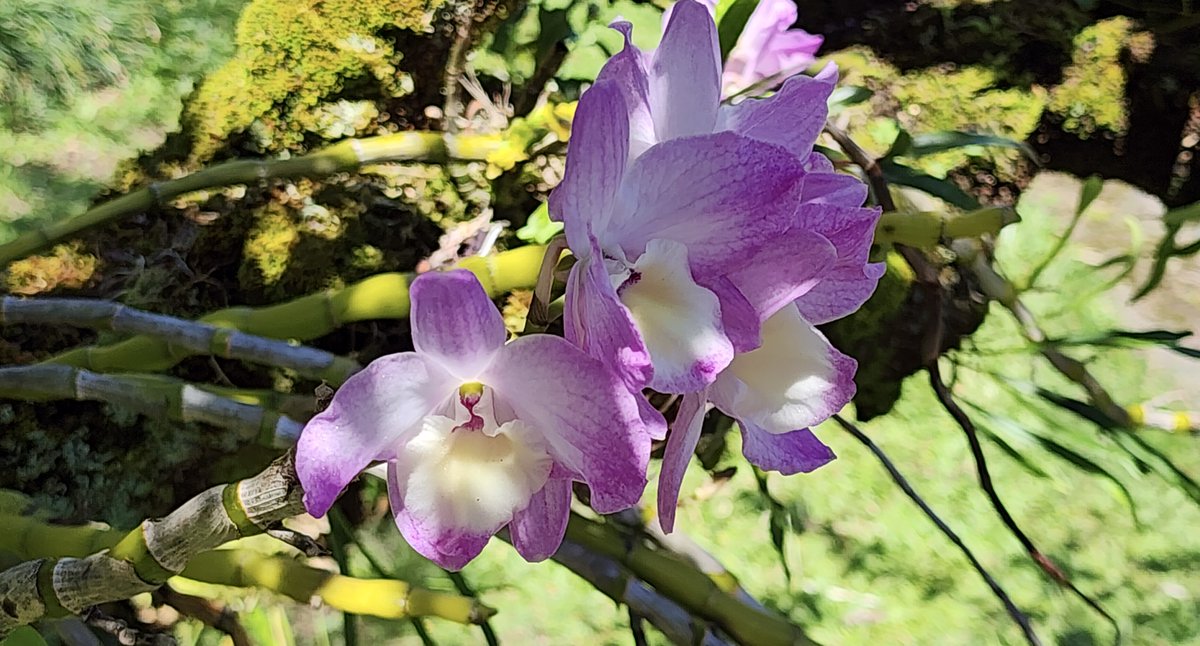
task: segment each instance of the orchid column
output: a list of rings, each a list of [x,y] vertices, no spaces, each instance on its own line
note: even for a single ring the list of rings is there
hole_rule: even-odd
[[[606,64],[595,83],[579,101],[563,182],[550,197],[551,216],[564,222],[567,240],[578,259],[567,284],[566,336],[592,355],[615,366],[632,392],[648,388],[684,395],[667,448],[658,487],[662,527],[671,529],[680,481],[698,437],[707,399],[740,422],[747,459],[761,467],[789,473],[814,470],[834,457],[807,429],[843,407],[853,395],[855,362],[832,347],[814,325],[846,315],[858,308],[872,292],[883,268],[866,262],[877,211],[861,208],[867,191],[858,179],[833,172],[832,163],[812,150],[826,117],[826,100],[836,81],[832,67],[816,77],[791,78],[771,98],[721,106],[721,69],[715,25],[706,7],[693,0],[683,0],[673,7],[658,50],[642,51],[631,44],[629,23],[614,24],[626,37],[626,47]],[[651,427],[662,424],[660,415],[642,403],[643,416]]]

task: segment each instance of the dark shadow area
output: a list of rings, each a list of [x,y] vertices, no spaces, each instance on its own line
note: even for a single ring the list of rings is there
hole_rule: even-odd
[[[824,51],[831,52],[857,45],[866,46],[902,71],[949,66],[980,65],[995,71],[998,87],[1053,86],[1063,81],[1063,70],[1071,63],[1075,37],[1087,26],[1113,16],[1128,16],[1153,37],[1154,49],[1149,59],[1136,62],[1126,54],[1121,61],[1128,78],[1125,96],[1113,96],[1112,101],[1126,101],[1129,117],[1127,131],[1119,133],[1100,130],[1083,137],[1065,129],[1062,118],[1047,112],[1031,140],[1045,168],[1084,176],[1094,173],[1128,182],[1161,198],[1169,207],[1200,201],[1200,173],[1195,172],[1197,147],[1189,135],[1200,134],[1200,45],[1200,22],[1184,14],[1185,4],[1168,0],[1160,2],[1040,2],[1036,0],[1010,0],[941,8],[913,1],[849,0],[838,3],[807,4],[801,11],[799,26],[825,37]],[[960,183],[987,202],[993,201],[993,191],[970,172],[958,174]]]

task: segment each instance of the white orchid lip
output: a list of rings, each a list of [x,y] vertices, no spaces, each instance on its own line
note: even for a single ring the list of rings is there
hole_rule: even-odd
[[[628,310],[640,333],[655,366],[655,371],[650,387],[668,392],[686,392],[699,390],[712,381],[733,358],[733,346],[721,327],[720,304],[716,295],[695,282],[688,267],[686,246],[676,242],[657,239],[648,242],[645,252],[626,270],[623,281],[617,288],[618,297]]]
[[[760,348],[738,355],[718,379],[713,391],[713,401],[726,413],[776,434],[786,433],[819,423],[842,408],[854,394],[853,380],[847,377],[853,374],[853,360],[836,351],[816,328],[803,319],[796,306],[792,305],[782,309],[764,322],[762,329],[763,342]]]
[[[398,479],[404,482],[406,507],[444,526],[456,527],[469,532],[490,532],[511,521],[515,513],[527,507],[532,496],[546,484],[554,462],[540,432],[521,419],[497,419],[496,412],[506,408],[496,401],[493,390],[476,381],[459,386],[453,418],[437,414],[425,416],[420,431],[405,444],[396,465]]]

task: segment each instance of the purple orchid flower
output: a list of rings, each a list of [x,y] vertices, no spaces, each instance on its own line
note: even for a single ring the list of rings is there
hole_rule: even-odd
[[[616,363],[642,368],[651,388],[684,394],[667,447],[659,483],[660,524],[669,532],[683,475],[698,438],[707,400],[740,422],[745,456],[755,465],[788,473],[810,471],[833,459],[833,453],[807,429],[842,408],[853,397],[855,362],[832,347],[814,325],[853,313],[872,293],[884,267],[867,261],[878,210],[861,208],[867,189],[857,178],[838,173],[813,147],[827,117],[826,101],[837,80],[832,65],[815,77],[798,76],[786,81],[772,97],[720,105],[721,73],[715,25],[707,8],[693,0],[683,0],[672,7],[659,48],[644,53],[632,44],[629,23],[613,23],[626,37],[625,49],[607,62],[594,86],[581,100],[563,183],[551,198],[551,214],[564,220],[569,245],[582,257],[580,274],[598,288],[606,273],[617,289],[607,295],[605,325],[592,323],[599,306],[571,307],[572,291],[568,285],[567,334],[595,356],[617,357]],[[659,379],[658,330],[649,330],[634,307],[651,307],[628,294],[623,274],[596,268],[622,266],[603,241],[611,229],[636,229],[658,209],[677,210],[675,202],[699,194],[729,202],[769,193],[769,209],[727,212],[722,220],[710,221],[689,207],[689,219],[675,223],[671,235],[688,238],[687,258],[723,259],[723,264],[692,266],[694,283],[707,294],[708,337],[677,321],[668,326],[676,344],[723,334],[733,355],[723,346],[719,361],[703,361],[693,352],[691,365],[720,371],[693,370],[690,382]],[[682,179],[695,166],[718,167],[729,152],[711,146],[720,137],[772,160],[778,174],[760,167],[749,179],[715,176],[700,182],[676,182],[676,193],[656,203],[628,196],[628,186],[645,185],[648,173]],[[594,206],[612,203],[640,206],[639,215],[626,220]],[[701,301],[677,289],[656,296],[658,304],[689,300],[695,308]],[[687,146],[695,146],[673,169],[666,151]],[[776,158],[781,147],[799,168],[799,191],[794,193],[796,168]],[[773,189],[782,180],[788,191]],[[586,290],[576,287],[577,302]]]
[[[615,364],[633,391],[648,385],[659,392],[684,393],[704,389],[731,361],[742,340],[729,337],[724,314],[735,309],[723,303],[724,275],[747,264],[763,245],[786,230],[801,195],[804,166],[785,149],[731,132],[679,137],[651,146],[631,160],[632,135],[621,89],[611,81],[600,80],[583,95],[577,108],[564,180],[550,197],[550,213],[563,220],[568,243],[578,259],[567,281],[565,336],[593,355]]]
[[[385,461],[392,510],[399,530],[416,551],[446,568],[459,569],[481,552],[490,537],[507,524],[514,548],[528,561],[544,560],[560,546],[568,519],[572,481],[586,482],[591,491],[591,504],[600,513],[611,513],[636,505],[644,489],[650,444],[634,397],[607,367],[558,336],[530,335],[508,343],[502,317],[472,273],[461,270],[419,276],[411,286],[411,324],[415,351],[383,356],[349,379],[335,395],[329,407],[307,423],[297,446],[296,467],[309,514],[324,515],[347,484],[372,461]]]
[[[798,16],[795,0],[760,0],[748,19],[734,47],[730,52],[723,70],[722,83],[725,96],[731,96],[763,80],[781,74],[794,74],[801,71],[815,60],[815,55],[823,42],[823,36],[810,34],[802,29],[791,29]],[[715,10],[715,0],[701,0],[711,11]]]

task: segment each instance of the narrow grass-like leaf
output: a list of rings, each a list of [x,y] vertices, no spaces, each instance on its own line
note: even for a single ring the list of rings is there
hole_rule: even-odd
[[[846,85],[835,88],[827,101],[829,112],[829,116],[834,116],[846,109],[855,105],[863,103],[873,95],[873,91],[867,88],[859,86],[852,86]]]
[[[980,209],[981,205],[975,198],[965,192],[950,180],[937,178],[907,166],[898,163],[891,159],[879,159],[878,165],[885,178],[889,183],[912,187],[921,190],[964,210],[969,211]]]
[[[1083,183],[1081,190],[1080,199],[1076,209],[1076,214],[1081,214],[1091,205],[1101,192],[1103,187],[1103,179],[1096,175],[1091,175]]]
[[[1036,163],[1037,155],[1029,145],[1024,142],[996,135],[954,131],[940,131],[929,133],[911,135],[905,145],[898,146],[894,145],[888,156],[920,157],[970,146],[999,147],[1018,150]]]
[[[753,471],[759,492],[768,507],[769,513],[769,529],[773,546],[779,558],[786,579],[790,582],[792,575],[786,556],[784,543],[789,523],[789,515],[786,507],[773,496],[769,491],[766,474],[754,467]]]

